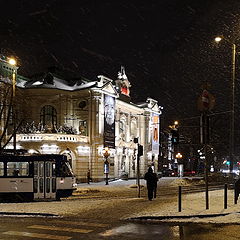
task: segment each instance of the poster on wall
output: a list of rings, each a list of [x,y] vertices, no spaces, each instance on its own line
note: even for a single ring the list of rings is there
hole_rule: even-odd
[[[113,97],[108,95],[104,95],[104,147],[114,148],[115,150],[115,98]]]
[[[159,115],[153,113],[152,116],[152,153],[157,154],[159,154],[159,126],[160,124],[159,119]]]

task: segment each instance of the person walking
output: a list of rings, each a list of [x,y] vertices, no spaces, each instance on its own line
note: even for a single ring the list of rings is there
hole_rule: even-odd
[[[87,183],[90,184],[91,179],[90,168],[87,173]]]
[[[151,201],[153,198],[153,194],[156,187],[156,176],[155,176],[151,167],[149,167],[147,172],[145,173],[144,178],[146,180],[147,184],[148,195],[148,199]]]

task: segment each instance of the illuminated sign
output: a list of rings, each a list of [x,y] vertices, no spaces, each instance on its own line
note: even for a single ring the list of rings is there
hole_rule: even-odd
[[[160,124],[159,119],[159,115],[155,114],[152,114],[151,123],[152,121],[152,153],[157,154],[159,154],[159,122]]]
[[[115,98],[111,96],[107,95],[104,95],[104,147],[115,148]]]

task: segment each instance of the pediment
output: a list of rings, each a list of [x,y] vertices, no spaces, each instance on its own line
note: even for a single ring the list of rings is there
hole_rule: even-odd
[[[158,104],[154,104],[151,108],[152,110],[158,112],[159,111],[159,107]]]
[[[118,97],[119,97],[119,95],[115,88],[114,87],[112,83],[113,80],[102,75],[100,75],[97,77],[101,80],[98,83],[98,87],[101,89],[104,94],[107,94],[112,95]]]
[[[117,96],[117,93],[112,84],[109,82],[110,83],[106,83],[102,88],[103,91],[107,93],[114,94],[115,95],[116,94]]]
[[[147,99],[148,107],[148,108],[154,111],[159,112],[159,108],[158,103],[157,101],[151,98],[149,98]]]

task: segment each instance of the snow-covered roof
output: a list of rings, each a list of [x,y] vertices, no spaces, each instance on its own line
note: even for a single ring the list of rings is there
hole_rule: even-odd
[[[27,88],[45,88],[58,89],[62,90],[73,91],[90,88],[95,86],[97,85],[97,81],[93,81],[89,82],[79,79],[72,81],[67,81],[58,77],[57,77],[50,73],[48,73],[48,74],[44,76],[25,83],[24,87]]]
[[[142,102],[140,103],[134,103],[136,104],[132,103],[133,104],[137,106],[137,107],[144,108],[148,106],[148,103],[146,102]]]

